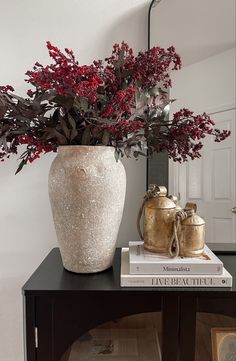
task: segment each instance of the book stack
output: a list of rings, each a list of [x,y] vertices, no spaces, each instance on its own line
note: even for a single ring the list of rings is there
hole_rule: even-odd
[[[232,277],[224,267],[222,262],[205,244],[204,252],[201,257],[191,258],[182,258],[184,257],[170,258],[167,256],[149,252],[144,249],[143,242],[139,241],[129,242],[129,248],[122,248],[121,259],[121,287],[232,287]]]

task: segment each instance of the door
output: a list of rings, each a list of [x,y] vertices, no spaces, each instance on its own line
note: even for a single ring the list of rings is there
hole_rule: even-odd
[[[215,122],[217,128],[224,129],[229,129],[231,132],[231,136],[221,143],[215,143],[212,137],[207,137],[204,141],[204,145],[202,153],[202,158],[179,165],[173,165],[173,161],[170,167],[170,178],[172,181],[170,187],[180,198],[180,203],[182,207],[187,202],[196,202],[198,207],[198,214],[202,216],[206,222],[206,243],[232,243],[236,244],[236,215],[234,207],[236,207],[236,180],[235,176],[236,168],[236,152],[235,139],[236,135],[235,128],[235,109],[221,110],[210,115]]]

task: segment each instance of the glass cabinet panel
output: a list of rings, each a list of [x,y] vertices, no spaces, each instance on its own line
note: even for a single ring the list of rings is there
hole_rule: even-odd
[[[196,337],[195,361],[236,361],[236,318],[231,317],[223,315],[211,313],[205,313],[197,312]]]
[[[161,355],[160,347],[161,341],[161,313],[154,312],[156,313],[146,313],[133,315],[125,317],[105,323],[91,330],[75,341],[63,356],[60,361],[134,361],[161,361]]]

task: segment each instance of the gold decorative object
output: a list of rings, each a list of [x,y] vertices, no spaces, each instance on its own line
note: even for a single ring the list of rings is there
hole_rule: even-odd
[[[137,225],[140,237],[144,242],[144,248],[151,252],[167,254],[171,257],[175,257],[179,256],[186,257],[199,257],[203,254],[205,243],[205,222],[201,217],[196,214],[197,206],[195,203],[187,203],[184,209],[177,205],[178,198],[174,196],[166,197],[167,193],[167,189],[163,186],[158,186],[154,184],[150,184],[139,212]],[[142,214],[144,218],[143,221],[143,235],[140,226],[140,222]]]
[[[151,184],[144,198],[144,200],[139,212],[138,221],[138,229],[140,238],[144,240],[144,248],[149,251],[157,253],[161,253],[168,254],[169,252],[170,242],[172,238],[173,232],[174,223],[175,219],[176,207],[175,203],[170,199],[166,197],[167,193],[167,189],[163,186],[158,186],[154,184]],[[140,221],[142,213],[144,214],[144,222],[143,220],[144,227],[143,236],[140,227]]]
[[[196,203],[186,203],[185,209],[187,216],[184,220],[181,221],[177,231],[179,246],[179,255],[185,257],[199,257],[203,254],[205,242],[205,221],[201,217],[196,214],[197,207]]]

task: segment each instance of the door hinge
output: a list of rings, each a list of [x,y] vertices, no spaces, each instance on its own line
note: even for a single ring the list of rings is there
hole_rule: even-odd
[[[35,347],[37,350],[38,346],[38,327],[34,327],[35,342]]]

